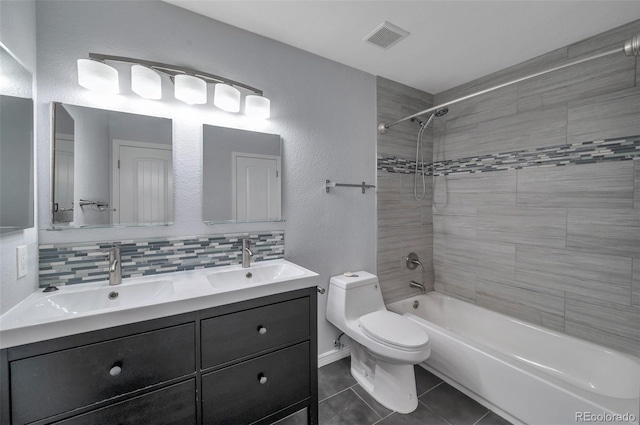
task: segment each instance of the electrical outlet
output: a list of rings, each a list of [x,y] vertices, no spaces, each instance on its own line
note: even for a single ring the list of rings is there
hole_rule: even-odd
[[[17,260],[16,265],[17,263],[17,279],[24,277],[27,273],[27,246],[23,245],[16,248]]]

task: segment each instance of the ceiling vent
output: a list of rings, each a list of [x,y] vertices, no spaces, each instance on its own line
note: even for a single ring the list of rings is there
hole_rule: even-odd
[[[371,33],[362,40],[364,41],[384,49],[387,49],[396,44],[403,39],[407,37],[410,33],[407,31],[386,21],[381,24]]]

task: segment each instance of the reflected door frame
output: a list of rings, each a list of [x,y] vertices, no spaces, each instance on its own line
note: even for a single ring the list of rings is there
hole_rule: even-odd
[[[232,215],[233,219],[238,221],[238,211],[237,206],[238,202],[237,189],[237,164],[238,158],[245,158],[262,160],[275,161],[276,167],[276,179],[280,181],[281,171],[281,156],[249,153],[243,152],[232,152]],[[277,184],[273,187],[274,192],[269,194],[276,196],[273,200],[276,204],[277,211],[276,213],[277,217],[268,217],[263,220],[280,220],[282,215],[281,208],[281,184]]]
[[[120,167],[119,160],[121,147],[131,147],[145,149],[164,150],[172,152],[172,145],[156,143],[133,141],[117,139],[113,139],[112,148],[112,203],[111,207],[115,209],[111,214],[112,219],[111,221],[114,226],[120,224]],[[167,217],[167,223],[173,222],[173,198],[172,153],[170,153],[169,173],[168,178],[168,209],[169,217]]]

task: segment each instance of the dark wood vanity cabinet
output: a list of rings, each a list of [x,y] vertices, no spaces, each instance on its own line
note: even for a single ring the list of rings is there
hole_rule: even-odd
[[[302,409],[307,409],[309,424],[317,424],[318,393],[317,388],[317,342],[316,291],[313,287],[174,316],[106,329],[0,350],[0,421],[2,425],[47,424],[82,425],[115,424],[195,424],[270,424]]]

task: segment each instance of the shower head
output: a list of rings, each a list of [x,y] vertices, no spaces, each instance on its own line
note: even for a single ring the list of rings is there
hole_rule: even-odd
[[[437,109],[434,113],[434,115],[437,117],[441,117],[445,115],[449,112],[449,108],[448,107],[444,107]]]

